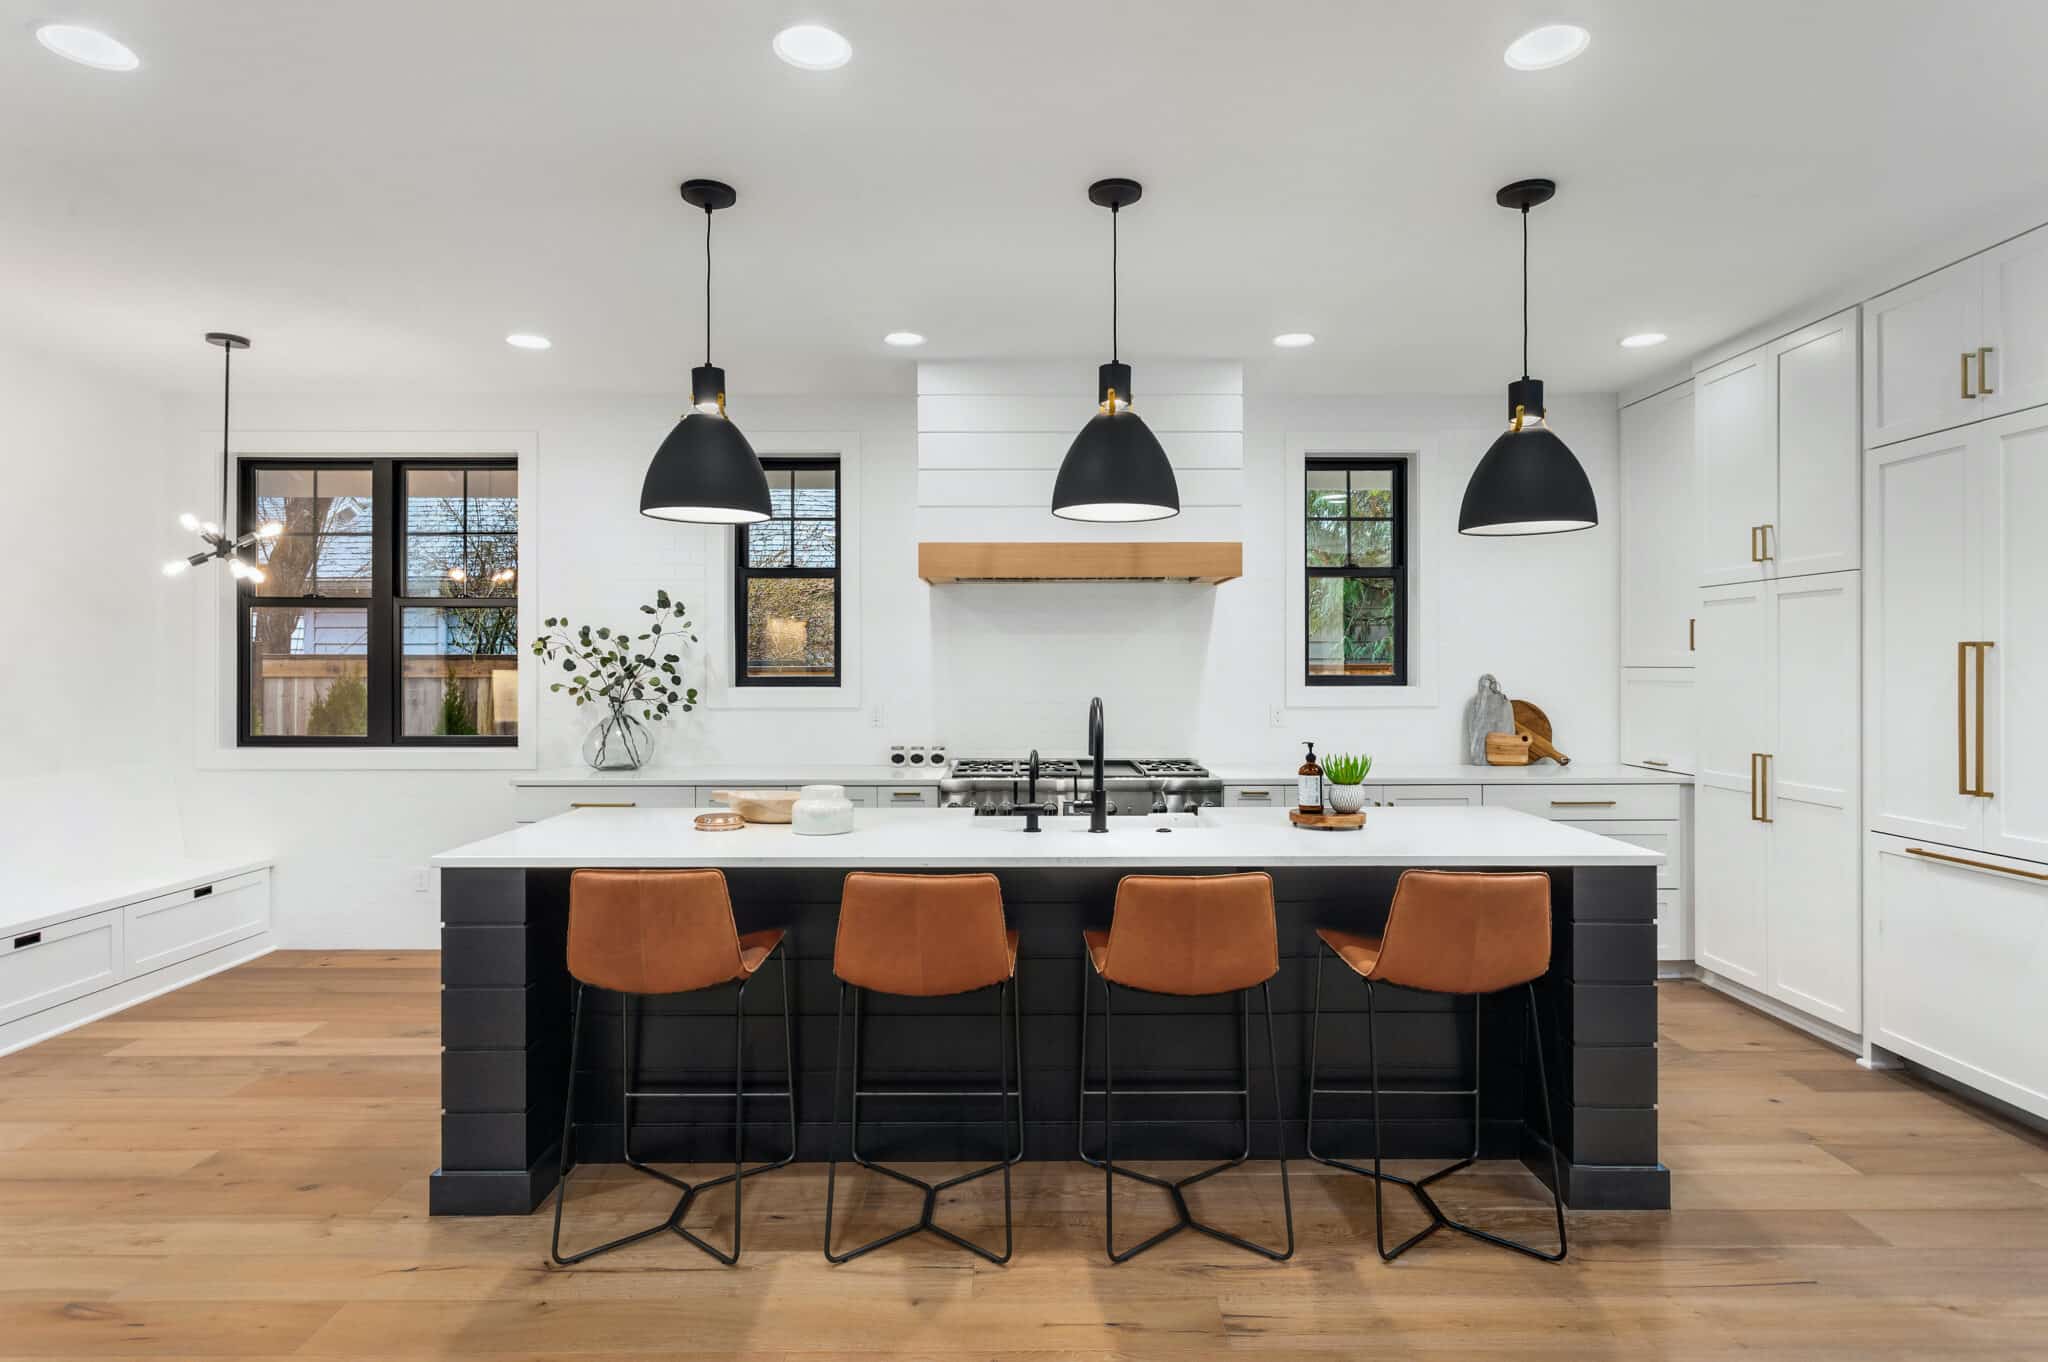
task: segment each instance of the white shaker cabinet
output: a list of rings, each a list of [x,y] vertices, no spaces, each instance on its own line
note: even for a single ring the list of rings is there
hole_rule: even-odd
[[[1864,307],[1864,346],[1868,359],[1864,388],[1866,445],[1875,447],[2048,404],[2048,229],[2035,229],[1880,296]]]
[[[1694,774],[1697,769],[1695,750],[1695,674],[1692,668],[1624,668],[1620,683],[1620,758],[1622,763],[1681,774]]]
[[[1866,513],[1873,539],[1868,661],[1871,725],[1868,737],[1870,826],[1874,831],[2048,863],[2048,762],[2043,761],[2042,712],[2048,705],[2048,500],[2048,408],[2038,408],[1870,451]]]
[[[2036,864],[1934,846],[1924,841],[1872,834],[1867,854],[1870,926],[1870,1039],[1876,1044],[2040,1116],[2048,1118],[2048,988],[2048,871]]]
[[[1622,663],[1623,667],[1668,668],[1691,667],[1690,625],[1695,577],[1691,553],[1677,547],[1689,544],[1697,531],[1694,504],[1694,384],[1689,380],[1621,408],[1619,416],[1622,556]]]
[[[1697,682],[1698,747],[1693,914],[1694,956],[1700,966],[1845,1030],[1860,1023],[1859,784],[1860,573],[1847,572],[1709,588],[1701,593]]]
[[[1776,518],[1775,396],[1772,370],[1762,347],[1695,374],[1695,504],[1696,586],[1760,580],[1766,573],[1758,548],[1759,527]]]
[[[1703,586],[1855,569],[1860,566],[1859,475],[1861,447],[1858,404],[1860,342],[1856,309],[1851,308],[1697,373],[1695,377],[1695,510],[1699,551],[1696,583]]]

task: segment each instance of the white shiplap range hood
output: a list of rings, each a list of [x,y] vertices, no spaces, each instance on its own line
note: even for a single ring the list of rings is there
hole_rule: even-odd
[[[928,582],[1139,581],[1218,583],[1242,575],[1243,385],[1241,365],[1228,362],[1146,362],[1136,404],[1173,462],[1183,510],[1173,519],[1139,524],[1090,524],[1056,519],[1048,512],[1055,475],[1077,428],[1087,417],[1095,370],[1085,362],[962,361],[921,363],[918,372],[918,469],[916,518],[920,576]]]

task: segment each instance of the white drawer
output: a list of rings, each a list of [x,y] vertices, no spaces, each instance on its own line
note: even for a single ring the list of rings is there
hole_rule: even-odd
[[[699,802],[698,788],[686,785],[641,786],[592,784],[568,786],[522,786],[515,789],[516,818],[521,822],[531,822],[555,816],[579,807],[696,807]]]
[[[1489,784],[1485,786],[1484,804],[1512,808],[1543,817],[1562,820],[1677,820],[1680,816],[1680,787],[1676,785],[1523,785]]]
[[[134,974],[160,968],[267,930],[270,919],[268,872],[258,872],[123,907],[123,956],[127,973]]]
[[[868,786],[845,786],[844,790],[845,796],[856,808],[871,808],[876,806],[876,788]]]
[[[115,984],[122,976],[122,911],[114,909],[0,939],[0,1025]]]
[[[939,791],[937,786],[889,786],[873,787],[874,808],[937,808]]]
[[[1660,853],[1666,859],[1657,867],[1657,886],[1660,891],[1681,889],[1686,882],[1684,873],[1682,824],[1675,821],[1594,821],[1574,819],[1559,819],[1560,823]]]
[[[1375,803],[1384,807],[1462,807],[1479,805],[1481,801],[1481,788],[1476,785],[1390,785],[1372,788]]]
[[[1684,924],[1682,920],[1682,896],[1679,890],[1660,889],[1657,894],[1658,909],[1656,931],[1657,957],[1659,961],[1681,961],[1689,958],[1684,939]]]
[[[1293,785],[1231,785],[1225,787],[1225,805],[1230,806],[1290,808],[1295,806],[1297,787]]]

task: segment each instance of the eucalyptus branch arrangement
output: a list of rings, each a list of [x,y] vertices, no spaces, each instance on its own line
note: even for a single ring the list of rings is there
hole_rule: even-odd
[[[550,684],[551,692],[570,694],[579,707],[588,703],[606,703],[616,715],[638,705],[644,720],[666,719],[673,709],[691,712],[697,704],[698,690],[685,686],[679,668],[683,657],[671,649],[699,641],[687,619],[686,607],[661,590],[653,603],[639,606],[641,613],[656,617],[647,630],[634,635],[629,629],[572,625],[569,617],[548,617],[543,623],[548,631],[533,641],[532,652],[548,663],[558,663],[570,680]]]

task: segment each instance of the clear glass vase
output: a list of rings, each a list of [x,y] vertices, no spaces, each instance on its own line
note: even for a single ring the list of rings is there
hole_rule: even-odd
[[[606,708],[586,733],[581,745],[581,755],[587,766],[598,771],[638,770],[652,761],[654,746],[654,728],[622,705],[613,705]]]

